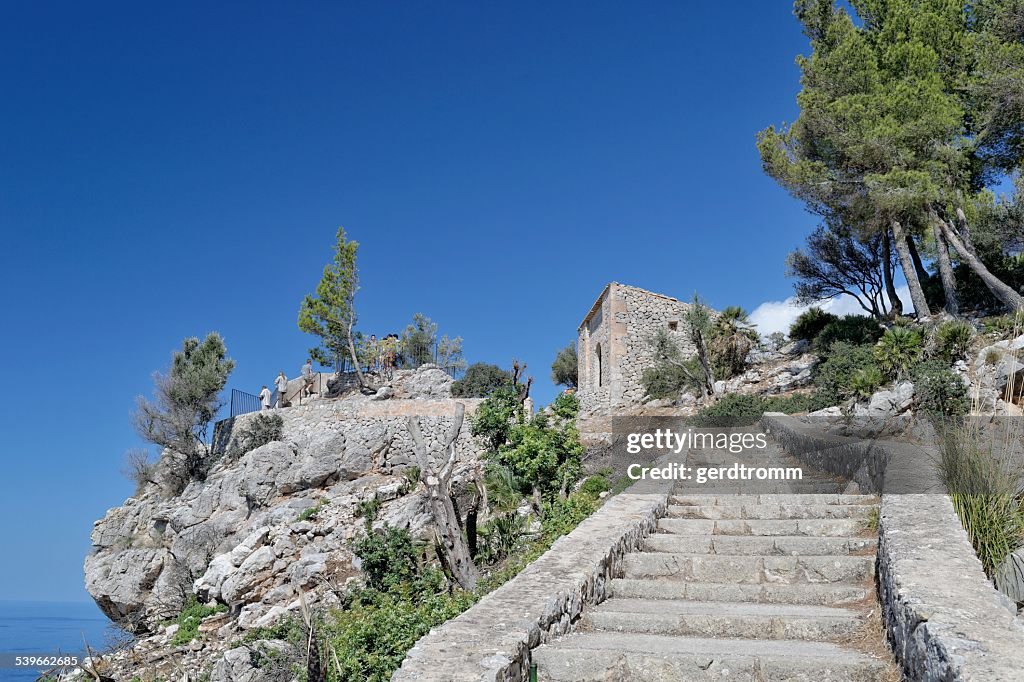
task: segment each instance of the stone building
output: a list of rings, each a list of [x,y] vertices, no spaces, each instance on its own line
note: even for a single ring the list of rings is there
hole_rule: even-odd
[[[578,328],[579,387],[578,392],[583,414],[601,414],[616,409],[639,404],[646,394],[640,379],[644,369],[653,365],[652,338],[657,330],[665,329],[675,338],[685,354],[692,354],[694,349],[682,318],[691,305],[674,298],[634,287],[612,282],[606,286]]]

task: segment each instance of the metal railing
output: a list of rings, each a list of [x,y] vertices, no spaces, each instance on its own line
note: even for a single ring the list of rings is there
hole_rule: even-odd
[[[258,411],[261,409],[261,403],[259,397],[255,395],[236,389],[232,389],[230,401],[230,417],[235,417],[241,414]]]

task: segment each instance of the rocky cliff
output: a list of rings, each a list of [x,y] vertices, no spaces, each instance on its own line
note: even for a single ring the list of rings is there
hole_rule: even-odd
[[[429,538],[431,519],[412,472],[415,459],[406,420],[417,417],[428,445],[436,445],[449,430],[456,403],[450,397],[450,380],[444,372],[429,365],[415,372],[400,372],[390,389],[373,396],[354,394],[338,399],[315,399],[309,404],[272,411],[284,419],[280,438],[244,453],[240,442],[257,414],[244,415],[218,425],[218,459],[204,480],[190,482],[179,494],[171,495],[162,480],[168,475],[158,467],[154,481],[94,524],[91,552],[85,560],[85,585],[102,610],[117,623],[141,637],[135,647],[118,658],[149,673],[148,665],[166,657],[174,626],[165,625],[191,601],[222,605],[223,615],[203,621],[202,629],[218,636],[198,639],[185,652],[197,671],[216,657],[217,651],[195,651],[196,647],[220,647],[250,629],[273,624],[281,615],[300,609],[300,593],[308,606],[336,604],[348,581],[359,574],[358,561],[350,551],[350,540],[361,532],[367,508],[376,507],[374,523],[410,528],[414,536]],[[466,480],[478,461],[479,448],[466,425],[456,443],[455,481]],[[478,401],[461,400],[472,413]],[[190,669],[180,656],[175,666]]]

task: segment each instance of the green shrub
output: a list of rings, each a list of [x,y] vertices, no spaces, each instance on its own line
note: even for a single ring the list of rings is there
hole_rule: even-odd
[[[374,497],[362,501],[358,503],[356,511],[357,516],[364,519],[364,521],[367,526],[371,525],[376,518],[383,503],[375,494]]]
[[[1020,334],[1024,328],[1024,311],[1019,311],[1012,315],[991,316],[981,319],[984,333],[993,334],[1003,337],[1005,337],[1015,334]]]
[[[920,410],[926,414],[952,416],[966,415],[970,410],[970,401],[967,387],[961,377],[939,360],[922,363],[914,368],[911,375],[914,383],[914,394]]]
[[[478,541],[479,545],[474,559],[477,564],[489,565],[497,562],[513,553],[523,536],[523,525],[524,517],[514,510],[497,516],[478,528]]]
[[[232,451],[228,454],[233,457],[239,457],[268,443],[281,440],[283,433],[284,420],[280,414],[270,414],[258,413],[247,421],[244,426],[240,428],[232,446]]]
[[[194,595],[190,595],[189,600],[179,616],[172,621],[178,628],[170,642],[174,646],[180,646],[191,642],[199,633],[198,629],[203,620],[211,615],[228,611],[227,607],[221,604],[210,606],[199,603]]]
[[[830,404],[836,405],[849,398],[856,396],[855,379],[860,371],[875,367],[875,359],[871,347],[862,345],[853,345],[842,341],[833,343],[826,359],[815,367],[813,377],[819,396]]]
[[[880,369],[875,366],[860,368],[854,372],[850,385],[850,391],[852,395],[858,398],[868,398],[885,383],[885,379]]]
[[[511,373],[493,364],[481,363],[474,363],[468,367],[462,377],[452,383],[451,390],[452,397],[460,398],[485,398],[496,389],[512,382],[512,377]]]
[[[314,520],[322,510],[325,504],[322,502],[316,505],[306,508],[298,515],[297,520],[302,521]]]
[[[764,413],[764,401],[760,396],[746,394],[730,393],[724,395],[712,404],[701,408],[695,418],[698,424],[713,425],[747,425],[756,422]]]
[[[593,499],[598,499],[601,493],[608,491],[611,487],[608,477],[608,470],[599,472],[587,477],[579,489],[579,493],[587,496]]]
[[[361,568],[365,575],[367,584],[371,588],[385,591],[399,587],[403,583],[413,580],[419,573],[418,550],[408,530],[385,525],[381,528],[370,530],[353,541],[353,552],[361,561]]]
[[[920,361],[924,353],[924,341],[921,332],[916,329],[899,326],[895,326],[885,331],[874,350],[874,354],[879,368],[889,378],[897,380],[904,378],[908,375],[912,367]]]
[[[860,315],[847,315],[839,319],[828,323],[814,339],[814,347],[819,353],[826,354],[830,352],[833,344],[837,342],[842,342],[853,345],[875,344],[883,334],[881,326],[872,318]]]
[[[677,399],[689,385],[689,378],[681,367],[667,363],[662,363],[651,367],[645,368],[641,376],[641,382],[648,396],[655,399]]]
[[[779,396],[763,397],[756,395],[730,393],[723,396],[714,403],[699,410],[695,418],[697,424],[707,425],[736,426],[754,424],[765,412],[779,412],[787,414],[816,411],[832,404],[818,394],[797,394],[789,396]]]
[[[966,358],[971,346],[974,335],[974,327],[966,321],[954,320],[941,323],[935,330],[933,339],[935,356],[943,360],[948,364]]]
[[[789,332],[790,339],[795,340],[813,341],[828,324],[839,320],[838,316],[824,311],[820,308],[814,307],[800,314],[791,326]]]
[[[327,656],[324,667],[328,672],[327,679],[333,682],[388,682],[416,641],[436,626],[462,613],[476,600],[473,594],[460,591],[449,593],[443,589],[443,580],[432,571],[412,584],[404,584],[388,592],[368,590],[358,595],[347,608],[330,611],[320,629],[327,646],[334,653]]]

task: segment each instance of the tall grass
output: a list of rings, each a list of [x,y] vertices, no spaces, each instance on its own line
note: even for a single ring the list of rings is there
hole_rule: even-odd
[[[954,507],[987,574],[1001,591],[1008,592],[1011,583],[1024,582],[1024,564],[1013,553],[1024,546],[1024,431],[1021,417],[996,415],[980,416],[980,395],[975,391],[971,418],[938,418],[933,422],[940,437],[939,473],[953,502]],[[1014,397],[1012,384],[1003,397],[1008,404]],[[1020,333],[1019,328],[1014,330],[1014,336]]]

